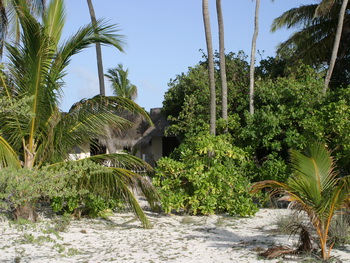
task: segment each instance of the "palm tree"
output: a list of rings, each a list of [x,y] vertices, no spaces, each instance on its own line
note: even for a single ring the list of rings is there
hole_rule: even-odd
[[[118,64],[117,68],[112,68],[108,70],[108,74],[104,75],[110,80],[114,94],[114,95],[132,100],[135,100],[137,96],[137,88],[135,85],[131,84],[129,78],[128,80],[128,76],[129,72],[128,69],[124,70],[122,64]]]
[[[226,67],[225,56],[224,35],[224,24],[222,12],[222,7],[221,0],[217,0],[216,3],[217,14],[219,31],[219,43],[220,65],[221,82],[222,90],[222,118],[227,121],[228,119],[228,115],[227,110],[228,112],[227,103],[227,88]]]
[[[341,209],[346,203],[346,199],[349,198],[350,184],[350,177],[338,178],[333,159],[323,145],[319,144],[314,144],[309,147],[304,154],[296,151],[291,151],[291,162],[294,174],[286,183],[282,183],[271,180],[259,182],[253,185],[252,192],[257,192],[265,188],[272,189],[270,193],[275,194],[281,193],[286,195],[287,199],[292,202],[293,206],[307,214],[311,223],[316,230],[321,248],[321,254],[323,259],[328,259],[332,248],[334,244],[331,244],[327,249],[328,234],[331,221],[335,213]]]
[[[100,90],[100,94],[101,96],[105,96],[105,90],[104,75],[103,71],[102,54],[101,45],[98,41],[95,45],[96,45],[96,54],[98,71]],[[92,23],[94,25],[96,25],[97,21],[96,22],[96,17],[94,9],[92,2],[92,0],[87,0],[87,2],[89,9],[90,14]]]
[[[337,25],[335,38],[333,46],[332,53],[330,60],[329,65],[325,79],[324,90],[323,89],[324,94],[326,94],[333,71],[337,56],[339,48],[341,36],[342,34],[345,15],[346,10],[348,2],[348,0],[343,0],[342,3],[341,8],[339,12],[338,24]],[[335,0],[323,0],[320,4],[316,10],[316,15],[321,15],[330,11],[331,7],[335,4]]]
[[[203,0],[202,3],[202,9],[203,17],[205,32],[206,43],[208,55],[208,71],[209,75],[210,97],[210,134],[211,134],[215,135],[216,131],[216,95],[215,86],[214,63],[214,59],[212,42],[212,38],[210,24],[210,18],[208,4],[208,0]]]
[[[343,12],[347,4],[345,1],[322,0],[319,4],[304,5],[287,11],[279,17],[275,19],[270,30],[274,31],[283,27],[291,28],[294,27],[301,27],[301,30],[295,33],[287,40],[279,45],[277,53],[282,56],[285,54],[293,54],[293,60],[301,59],[305,63],[315,66],[321,66],[328,64],[331,69],[336,57],[335,69],[337,73],[333,81],[337,80],[341,84],[348,84],[349,81],[344,68],[347,68],[348,63],[347,59],[350,51],[347,44],[350,34],[350,25],[349,14]],[[331,76],[332,70],[330,70],[325,81],[325,91]],[[343,30],[341,30],[341,23],[343,23]],[[345,15],[342,20],[342,13]],[[337,44],[340,39],[343,40]],[[338,40],[335,41],[336,35]],[[332,61],[329,60],[333,57]]]
[[[255,14],[254,25],[254,32],[252,41],[252,45],[250,61],[250,80],[249,99],[249,108],[250,114],[254,114],[254,80],[255,62],[256,48],[256,44],[259,28],[259,14],[260,0],[256,0]]]
[[[0,168],[11,167],[18,170],[25,168],[31,170],[49,169],[53,170],[58,169],[68,163],[82,163],[82,161],[69,161],[69,151],[74,147],[89,143],[93,138],[106,136],[104,127],[108,124],[123,129],[130,126],[130,122],[116,115],[115,111],[127,109],[132,112],[142,114],[149,120],[144,110],[132,101],[122,98],[97,96],[91,99],[82,101],[75,104],[68,113],[62,113],[57,106],[63,83],[62,78],[65,74],[65,70],[72,56],[80,52],[92,44],[99,42],[109,45],[121,50],[121,42],[117,35],[115,26],[106,24],[101,21],[81,27],[78,32],[61,44],[56,36],[60,36],[64,19],[64,0],[53,0],[45,13],[41,24],[31,15],[26,4],[26,0],[14,0],[22,29],[20,45],[6,45],[9,52],[9,75],[7,79],[2,78],[2,93],[10,101],[27,102],[26,107],[29,111],[25,114],[2,114],[0,120]],[[149,166],[142,161],[132,156],[116,154],[90,156],[89,160],[98,164],[87,168],[82,166],[81,171],[85,174],[88,170],[93,176],[88,180],[79,180],[79,187],[84,188],[96,195],[108,198],[126,201],[147,228],[149,223],[129,188],[139,185],[150,200],[156,196],[150,183],[136,172],[140,170],[150,170]],[[107,160],[111,167],[102,165]],[[22,206],[18,206],[16,210],[20,210]]]

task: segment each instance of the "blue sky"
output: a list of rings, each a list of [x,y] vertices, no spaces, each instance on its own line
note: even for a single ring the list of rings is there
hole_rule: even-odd
[[[138,97],[136,102],[147,110],[151,108],[162,106],[163,97],[168,88],[167,83],[175,77],[200,61],[202,56],[200,49],[206,50],[201,5],[202,0],[93,0],[97,18],[104,18],[110,22],[118,25],[121,34],[126,36],[125,54],[120,52],[114,48],[103,47],[103,56],[104,72],[120,63],[129,69],[129,80],[138,87]],[[66,84],[63,90],[64,94],[62,98],[61,109],[67,112],[72,104],[84,98],[89,98],[99,93],[95,49],[91,47],[74,57],[67,69],[67,75],[64,80]],[[255,1],[247,0],[222,0],[223,13],[225,26],[225,47],[227,52],[237,52],[242,49],[248,56],[250,52],[254,21]],[[258,50],[264,51],[264,57],[274,55],[276,46],[287,38],[294,31],[290,30],[283,30],[273,33],[269,32],[272,20],[291,8],[304,4],[308,4],[318,2],[314,0],[262,0],[260,10],[260,27],[257,45]],[[81,26],[90,22],[89,11],[85,0],[66,0],[67,18],[63,39],[72,34]],[[218,39],[215,0],[209,0],[214,49],[218,49]],[[112,95],[108,80],[106,80],[106,95]]]

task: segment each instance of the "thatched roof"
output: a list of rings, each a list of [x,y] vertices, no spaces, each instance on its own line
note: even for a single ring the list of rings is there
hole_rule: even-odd
[[[150,127],[144,132],[143,136],[139,139],[135,145],[136,147],[140,147],[148,145],[150,141],[153,137],[163,137],[164,135],[165,129],[169,124],[169,123],[161,111],[161,108],[153,108],[150,113],[150,117],[154,125]]]
[[[134,124],[129,128],[123,131],[118,130],[111,127],[107,128],[106,131],[108,134],[109,139],[100,140],[101,144],[115,147],[117,149],[122,149],[125,147],[143,146],[149,143],[152,137],[157,136],[164,136],[164,130],[168,123],[165,118],[161,113],[161,108],[155,108],[150,110],[150,117],[154,125],[155,126],[150,126],[140,115],[136,115],[126,111],[119,114],[122,117],[128,120]]]

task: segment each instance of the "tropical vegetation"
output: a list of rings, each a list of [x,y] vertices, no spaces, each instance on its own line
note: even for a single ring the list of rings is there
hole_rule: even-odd
[[[329,236],[334,234],[334,225],[339,213],[349,213],[349,161],[348,135],[349,103],[348,73],[346,69],[346,54],[347,14],[339,19],[341,1],[320,1],[320,5],[301,6],[288,11],[274,21],[273,30],[283,27],[301,26],[301,31],[296,33],[288,40],[280,45],[277,56],[262,59],[259,65],[254,68],[253,61],[247,62],[247,57],[243,52],[226,54],[226,68],[228,92],[228,121],[222,120],[217,112],[216,130],[217,138],[209,139],[219,145],[217,140],[224,138],[233,148],[235,153],[244,153],[241,163],[234,169],[247,180],[241,189],[245,197],[249,199],[247,184],[254,183],[254,193],[266,188],[272,189],[272,193],[286,194],[295,207],[307,213],[318,237],[322,258],[329,259],[336,238]],[[162,205],[170,211],[172,209],[207,213],[208,204],[204,200],[211,197],[212,192],[219,193],[211,178],[207,175],[213,167],[220,167],[224,162],[217,159],[216,149],[210,147],[204,134],[209,131],[211,90],[208,80],[210,57],[203,54],[203,60],[171,81],[163,103],[163,112],[172,123],[166,133],[179,137],[182,144],[169,158],[163,158],[158,162],[155,184],[159,187],[162,198]],[[344,28],[340,41],[334,72],[330,72],[332,54],[336,48],[334,37],[340,33],[336,26],[343,20]],[[215,53],[214,71],[216,86],[220,86],[221,67],[219,53]],[[195,146],[201,144],[206,161],[202,162],[193,150]],[[217,89],[214,94],[219,103],[222,97],[221,91]],[[192,169],[199,172],[195,178],[187,174]],[[325,75],[332,76],[330,90]],[[249,84],[254,82],[254,91],[249,93]],[[248,79],[251,75],[253,66],[256,77]],[[193,161],[185,154],[189,152],[194,156]],[[320,142],[307,148],[313,140]],[[219,179],[225,183],[231,176]],[[325,150],[323,145],[327,145],[332,152]],[[337,173],[333,170],[336,162],[338,167]],[[213,208],[211,211],[230,211]],[[201,198],[197,193],[205,193]],[[232,178],[237,175],[231,171]],[[258,197],[262,206],[264,201]],[[300,154],[306,149],[306,155]],[[305,237],[305,230],[300,237]],[[210,168],[204,169],[208,163]],[[249,211],[254,214],[254,208]]]
[[[141,208],[134,194],[133,189],[140,190],[153,209],[159,204],[165,213],[183,213],[193,215],[208,215],[216,213],[227,213],[231,215],[250,216],[265,204],[266,192],[289,201],[293,208],[306,214],[316,234],[322,258],[329,259],[331,251],[338,239],[334,226],[340,215],[349,214],[350,200],[350,160],[350,110],[349,51],[347,43],[349,36],[348,1],[320,0],[315,4],[302,6],[289,10],[274,20],[272,31],[285,27],[297,27],[298,31],[278,47],[277,56],[263,58],[256,67],[256,42],[260,1],[256,0],[255,15],[255,27],[250,58],[242,52],[225,52],[222,1],[216,0],[220,48],[216,53],[213,49],[208,0],[201,0],[206,46],[202,61],[170,80],[169,88],[164,97],[162,112],[169,122],[165,135],[176,137],[181,145],[169,155],[157,161],[155,169],[145,162],[131,155],[114,153],[114,140],[137,126],[132,122],[136,115],[151,125],[151,118],[135,101],[138,89],[128,78],[129,71],[120,63],[103,75],[100,44],[109,45],[122,53],[124,43],[117,27],[96,18],[92,1],[87,0],[91,21],[66,40],[61,40],[65,17],[64,0],[39,1],[17,0],[0,1],[0,50],[5,45],[7,60],[0,70],[0,204],[18,218],[36,220],[38,203],[48,203],[56,213],[68,213],[78,218],[85,214],[99,216],[109,209],[129,207],[141,221],[144,227],[150,227],[150,223]],[[58,109],[67,68],[73,56],[95,43],[99,68],[100,95],[76,102],[67,113]],[[108,150],[77,161],[71,154],[75,151],[85,151],[86,146],[98,150],[102,141]],[[105,96],[104,77],[109,79],[114,96]],[[301,239],[310,240],[311,232],[302,227]],[[15,35],[7,34],[11,24],[16,25]],[[260,196],[251,195],[263,191]]]

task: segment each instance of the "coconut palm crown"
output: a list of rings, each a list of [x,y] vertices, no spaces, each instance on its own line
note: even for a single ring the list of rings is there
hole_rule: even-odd
[[[317,65],[328,64],[330,59],[338,22],[339,12],[341,5],[341,1],[326,1],[324,0],[317,4],[302,5],[298,7],[290,9],[274,20],[271,29],[272,32],[284,28],[296,28],[299,30],[293,34],[285,41],[278,46],[277,53],[282,56],[284,55],[293,54],[293,59],[302,59],[306,64]],[[347,12],[344,22],[344,27],[338,52],[337,63],[343,63],[350,51],[347,44],[349,37],[349,15]]]
[[[114,95],[132,100],[135,100],[137,97],[137,88],[135,85],[131,84],[130,80],[128,79],[129,71],[128,69],[124,70],[122,64],[118,64],[117,68],[112,68],[108,70],[108,74],[104,74],[110,81],[111,82]]]

